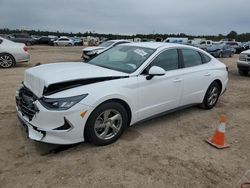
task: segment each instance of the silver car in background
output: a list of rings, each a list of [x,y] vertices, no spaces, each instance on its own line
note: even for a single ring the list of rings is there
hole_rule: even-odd
[[[74,45],[74,41],[71,39],[67,37],[62,37],[58,38],[55,42],[54,40],[54,46],[73,46]]]
[[[30,54],[28,53],[28,49],[25,44],[21,43],[16,43],[4,38],[0,37],[0,68],[8,68],[12,67],[16,65],[16,63],[27,62],[30,60]]]

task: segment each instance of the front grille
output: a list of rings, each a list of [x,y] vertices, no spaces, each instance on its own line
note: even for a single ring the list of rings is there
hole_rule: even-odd
[[[39,111],[35,104],[34,103],[37,99],[37,98],[29,89],[24,86],[19,91],[19,92],[16,97],[16,103],[18,108],[22,114],[24,116],[25,116],[31,121],[36,113],[39,112]]]
[[[247,60],[249,63],[250,61],[250,55],[248,55]]]

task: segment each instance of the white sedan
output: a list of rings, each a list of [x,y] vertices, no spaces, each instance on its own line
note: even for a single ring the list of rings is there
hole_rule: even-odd
[[[16,94],[16,103],[17,115],[24,126],[27,130],[29,138],[43,142],[61,144],[71,144],[88,140],[96,145],[105,145],[115,142],[121,135],[126,127],[134,124],[140,121],[192,105],[199,105],[206,109],[210,109],[215,106],[220,95],[225,91],[228,81],[228,76],[227,67],[222,63],[207,53],[197,48],[178,44],[156,43],[148,42],[150,43],[134,43],[118,45],[102,53],[87,63],[57,63],[37,66],[26,70],[23,84]]]
[[[73,46],[74,45],[74,41],[71,39],[67,37],[62,37],[58,38],[55,42],[54,40],[54,45],[57,46]]]
[[[0,37],[0,68],[8,68],[12,67],[16,65],[16,63],[27,62],[29,61],[30,57],[29,53],[28,52],[28,48],[22,43],[16,43],[4,38]]]

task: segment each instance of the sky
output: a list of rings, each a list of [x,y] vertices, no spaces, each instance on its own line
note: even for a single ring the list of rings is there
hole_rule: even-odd
[[[250,5],[249,0],[165,0],[0,0],[0,28],[23,29],[29,29],[72,32],[84,32],[88,31],[100,33],[125,34],[135,34],[140,33],[145,34],[160,33],[165,34],[176,33],[183,33],[193,35],[210,35],[227,34],[233,30],[239,33],[243,33],[250,32]]]

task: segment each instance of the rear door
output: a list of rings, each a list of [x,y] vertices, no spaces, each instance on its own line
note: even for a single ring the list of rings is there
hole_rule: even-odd
[[[144,71],[138,78],[138,107],[137,116],[139,120],[146,118],[177,107],[179,106],[180,102],[182,86],[182,70],[178,68],[180,68],[179,59],[179,54],[177,49],[169,49],[160,53]],[[166,74],[162,76],[154,76],[152,79],[148,80],[146,78],[148,71],[152,66],[158,66],[162,68],[166,71]]]
[[[203,100],[205,94],[208,87],[212,81],[212,75],[211,64],[208,62],[212,60],[211,59],[210,57],[204,54],[193,49],[181,49],[183,59],[183,91],[181,103],[181,106],[183,106],[191,104],[201,103]]]

